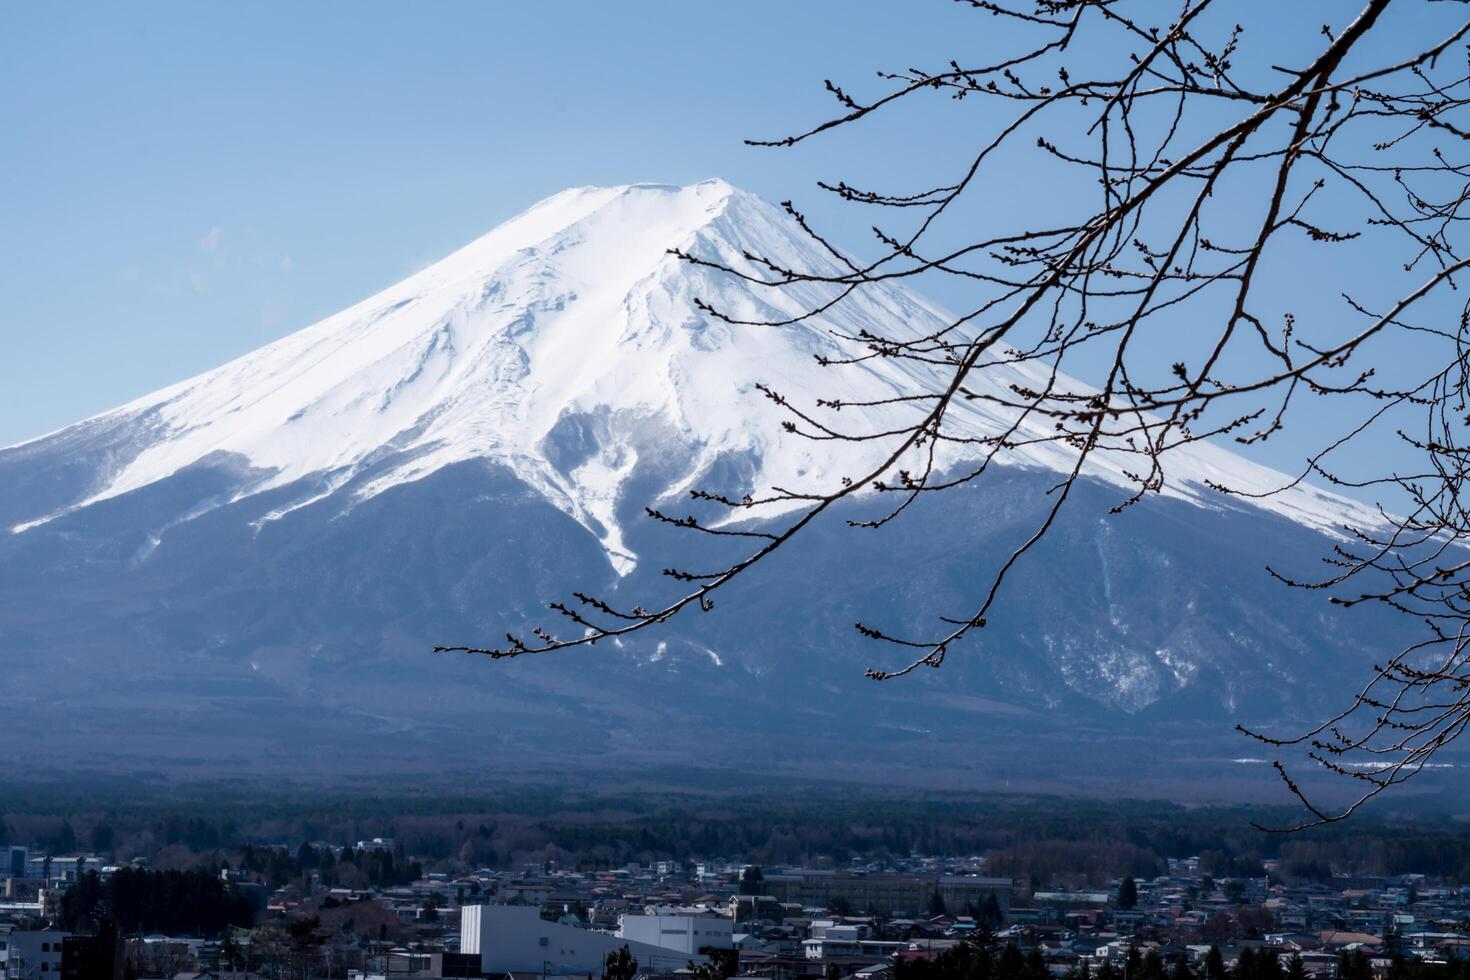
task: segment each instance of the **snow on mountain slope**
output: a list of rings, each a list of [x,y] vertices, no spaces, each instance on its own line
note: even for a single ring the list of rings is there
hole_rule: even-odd
[[[352,492],[359,500],[469,458],[495,459],[597,535],[621,571],[633,566],[619,520],[619,501],[636,471],[658,473],[658,493],[680,492],[715,475],[709,489],[738,493],[771,487],[829,487],[877,458],[880,447],[804,440],[781,432],[775,408],[753,391],[757,381],[809,402],[817,396],[873,399],[935,383],[922,367],[884,359],[845,369],[821,368],[813,355],[846,350],[828,328],[930,331],[944,315],[907,291],[887,287],[868,290],[841,305],[838,317],[779,328],[732,327],[698,313],[692,301],[698,295],[740,319],[782,319],[829,295],[816,286],[766,289],[676,260],[669,248],[738,263],[744,249],[794,268],[830,268],[830,262],[779,209],[720,180],[681,187],[654,185],[573,189],[549,198],[438,263],[363,302],[215,370],[152,394],[70,429],[23,445],[30,452],[90,424],[111,433],[110,461],[82,498],[15,524],[16,534],[90,504],[148,486],[218,453],[248,462],[234,499],[285,486],[306,487],[266,520],[323,498],[371,470]],[[1165,493],[1206,505],[1221,504],[1206,479],[1254,492],[1282,486],[1286,478],[1214,446],[1195,444],[1174,456]],[[1260,506],[1312,527],[1333,532],[1345,521],[1372,522],[1371,510],[1306,486],[1262,501]],[[844,410],[835,420],[852,431],[888,427],[911,410]],[[953,422],[975,435],[993,433],[1007,420],[966,402],[956,407]],[[1070,469],[1070,451],[1045,443],[1012,456],[1014,461],[1053,470]],[[1122,460],[1099,458],[1092,475],[1127,486]],[[1010,374],[1023,385],[1040,380],[1031,367]]]

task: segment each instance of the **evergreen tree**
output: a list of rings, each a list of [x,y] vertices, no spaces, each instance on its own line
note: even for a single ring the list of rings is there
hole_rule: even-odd
[[[987,931],[978,937],[972,937],[955,945],[932,960],[898,960],[893,967],[893,980],[991,980],[996,968],[986,941],[991,938]],[[1012,948],[1014,959],[1009,966],[1024,972],[1025,964],[1019,953]],[[1013,980],[1027,980],[1019,973]]]
[[[207,871],[154,871],[122,867],[103,882],[96,872],[88,872],[63,894],[58,917],[63,928],[90,932],[106,915],[125,932],[163,932],[211,936],[232,925],[250,926],[255,911],[248,898]]]
[[[326,846],[322,851],[318,859],[317,870],[324,884],[331,886],[335,884],[335,872],[337,861],[331,846]]]
[[[1204,980],[1226,980],[1227,973],[1223,957],[1217,945],[1211,944],[1204,961]]]
[[[639,963],[631,954],[629,947],[625,944],[620,949],[607,955],[603,974],[603,980],[633,980],[637,975]]]
[[[1373,980],[1371,965],[1367,957],[1362,951],[1358,950],[1350,954],[1346,953],[1341,955],[1339,961],[1338,976],[1339,980]]]
[[[1157,950],[1151,949],[1143,956],[1137,971],[1129,974],[1132,980],[1167,980],[1166,973],[1166,966],[1162,957]]]
[[[998,942],[992,929],[988,923],[980,922],[967,939],[966,944],[975,948],[979,954],[984,954],[987,970],[995,950],[998,948]]]
[[[763,870],[757,865],[749,865],[741,869],[738,881],[737,894],[747,896],[762,895],[764,890]]]
[[[1130,875],[1123,878],[1119,887],[1117,903],[1119,908],[1125,910],[1131,910],[1136,906],[1138,897],[1137,885],[1135,879]]]
[[[1281,980],[1281,972],[1280,965],[1274,952],[1269,950],[1246,947],[1239,954],[1234,974],[1235,980]]]
[[[1017,947],[1012,943],[1007,943],[1001,952],[996,964],[995,974],[1002,980],[1026,980],[1026,965],[1025,960]]]

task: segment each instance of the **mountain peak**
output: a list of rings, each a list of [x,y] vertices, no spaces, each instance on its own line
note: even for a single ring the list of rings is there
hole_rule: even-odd
[[[830,298],[830,288],[811,283],[770,290],[672,257],[674,247],[739,266],[747,250],[793,268],[828,269],[832,262],[780,209],[717,178],[682,187],[660,184],[575,188],[547,198],[428,268],[331,317],[204,374],[0,455],[63,452],[100,460],[87,478],[63,494],[42,498],[10,522],[15,533],[167,479],[189,467],[228,459],[238,485],[220,503],[272,490],[280,500],[264,521],[331,499],[343,508],[466,459],[485,459],[511,469],[523,482],[596,534],[619,571],[633,566],[620,524],[634,475],[656,474],[649,499],[699,486],[716,471],[742,486],[710,486],[727,494],[830,485],[864,471],[882,446],[807,442],[783,433],[773,409],[752,390],[757,381],[809,401],[819,395],[880,397],[938,383],[924,366],[882,359],[839,370],[821,368],[815,355],[848,353],[833,326],[936,330],[945,315],[903,289],[882,284],[852,295],[834,318],[808,318],[784,328],[735,328],[698,311],[696,295],[742,320],[785,320]],[[1179,452],[1168,493],[1205,503],[1209,479],[1260,491],[1285,479],[1211,445]],[[1305,487],[1263,505],[1302,523],[1331,530],[1364,508]],[[1039,441],[1016,462],[1044,469],[1067,470],[1073,460],[1065,446]],[[955,407],[956,423],[974,434],[991,434],[1007,422],[969,403]],[[900,408],[844,411],[844,423],[855,428],[890,429]],[[1121,466],[1099,458],[1091,474],[1126,485]]]
[[[632,362],[657,344],[680,348],[694,334],[706,342],[718,331],[690,320],[689,296],[671,300],[681,265],[668,251],[721,237],[709,228],[738,197],[744,226],[782,220],[779,211],[719,178],[682,187],[658,183],[574,188],[549,197],[420,272],[333,316],[223,366],[11,451],[93,431],[127,429],[128,437],[106,449],[109,462],[83,496],[15,524],[16,532],[162,480],[209,457],[236,459],[252,474],[241,495],[300,484],[300,506],[347,484],[368,465],[381,475],[360,492],[370,495],[458,460],[480,456],[516,460],[514,468],[589,526],[599,522],[571,497],[552,467],[526,464],[564,413],[634,407],[656,414],[668,410],[668,377],[641,392],[628,389],[639,372]]]

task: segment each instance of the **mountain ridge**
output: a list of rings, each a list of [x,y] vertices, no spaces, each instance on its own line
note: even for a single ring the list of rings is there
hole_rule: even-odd
[[[947,315],[907,290],[882,283],[849,298],[833,318],[804,318],[783,328],[736,328],[698,313],[692,300],[699,295],[742,319],[791,319],[825,298],[819,285],[760,288],[668,255],[674,247],[747,268],[743,252],[770,255],[787,267],[835,271],[835,262],[806,240],[779,209],[717,178],[685,187],[651,184],[572,189],[546,199],[426,269],[328,318],[216,368],[49,435],[0,450],[0,460],[97,431],[133,430],[101,448],[106,459],[83,496],[11,522],[12,534],[155,482],[216,453],[232,454],[255,475],[238,492],[255,494],[310,478],[316,486],[263,521],[330,496],[366,469],[392,456],[399,462],[355,493],[358,501],[466,458],[498,458],[599,537],[621,570],[633,567],[618,502],[645,455],[688,456],[653,497],[686,492],[719,464],[748,485],[712,488],[733,494],[799,484],[827,488],[874,465],[880,447],[815,444],[782,434],[779,414],[751,393],[757,380],[799,397],[854,390],[871,395],[930,390],[942,380],[939,371],[885,360],[842,371],[820,370],[815,358],[853,352],[842,330],[928,331]],[[1211,481],[1258,492],[1289,479],[1212,445],[1176,450],[1164,491],[1209,506],[1238,506],[1206,488]],[[1252,504],[1333,533],[1348,521],[1375,523],[1372,510],[1335,494],[1303,486]],[[1004,413],[957,401],[950,423],[968,435],[992,435],[1008,421]],[[1009,461],[1061,472],[1070,467],[1072,452],[1052,442],[1010,452]],[[906,417],[904,408],[846,409],[840,422],[855,430],[887,428]],[[976,384],[1035,383],[1033,366],[990,365]],[[1090,472],[1123,487],[1128,462],[1103,453]],[[954,449],[940,465],[959,466],[966,456]]]
[[[617,605],[650,607],[677,589],[654,556],[688,567],[720,567],[732,545],[640,518],[641,507],[698,486],[727,493],[770,486],[834,485],[872,457],[786,436],[757,380],[798,399],[909,391],[937,379],[887,358],[836,372],[812,356],[842,346],[843,327],[931,330],[945,315],[909,291],[879,287],[835,318],[802,320],[794,329],[737,327],[700,314],[694,295],[743,320],[787,319],[823,297],[815,285],[768,288],[669,256],[670,247],[733,263],[747,250],[795,267],[824,261],[778,208],[721,183],[581,189],[551,199],[408,280],[259,351],[51,435],[0,452],[0,562],[0,710],[27,766],[257,772],[632,771],[697,763],[725,771],[991,785],[1008,780],[1101,788],[1119,778],[1206,787],[1243,780],[1237,721],[1276,731],[1331,713],[1401,636],[1402,622],[1379,608],[1340,609],[1269,578],[1258,542],[1270,540],[1272,566],[1305,575],[1368,508],[1306,487],[1257,504],[1210,492],[1208,479],[1251,489],[1285,478],[1209,444],[1182,447],[1163,491],[1112,515],[1128,484],[1118,459],[1095,459],[1045,540],[1014,571],[986,626],[934,670],[882,685],[863,679],[863,667],[893,668],[896,651],[868,645],[850,630],[857,619],[906,635],[928,635],[937,617],[973,610],[977,589],[1036,527],[1068,455],[1058,445],[1031,445],[982,480],[920,499],[897,523],[854,532],[845,522],[874,519],[887,499],[856,493],[723,593],[715,607],[594,648],[498,662],[430,655],[437,644],[485,641],[546,621],[546,601],[582,589]],[[969,402],[956,405],[955,425],[981,435],[1007,421]],[[844,408],[843,424],[880,427],[894,418]],[[1001,364],[975,382],[1001,385],[1019,376]],[[778,528],[781,514],[741,514],[754,527]]]

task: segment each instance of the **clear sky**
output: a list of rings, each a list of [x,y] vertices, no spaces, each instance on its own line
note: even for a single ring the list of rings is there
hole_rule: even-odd
[[[744,148],[740,140],[796,124],[831,108],[820,84],[827,75],[864,77],[902,52],[933,55],[934,29],[969,25],[947,3],[755,2],[740,5],[647,1],[353,3],[7,3],[0,11],[0,128],[6,176],[0,183],[0,337],[0,445],[37,435],[197,373],[334,312],[453,250],[543,197],[573,185],[651,181],[685,183],[716,175],[777,200],[809,187],[822,153],[783,154]]]
[[[813,179],[939,171],[974,139],[940,101],[914,115],[784,152],[743,147],[743,137],[780,135],[831,112],[824,77],[874,92],[873,69],[942,64],[988,40],[998,21],[944,0],[742,0],[741,4],[642,0],[537,0],[533,2],[249,2],[53,3],[16,1],[0,6],[0,296],[0,446],[43,433],[207,369],[351,304],[460,246],[543,197],[573,185],[651,181],[683,183],[717,175],[765,196],[822,208]],[[1315,24],[1352,14],[1355,3],[1256,4],[1238,9],[1282,11],[1313,25],[1299,35],[1315,45]],[[1021,175],[1015,205],[1046,188],[1027,188]],[[868,216],[838,218],[856,236]]]

